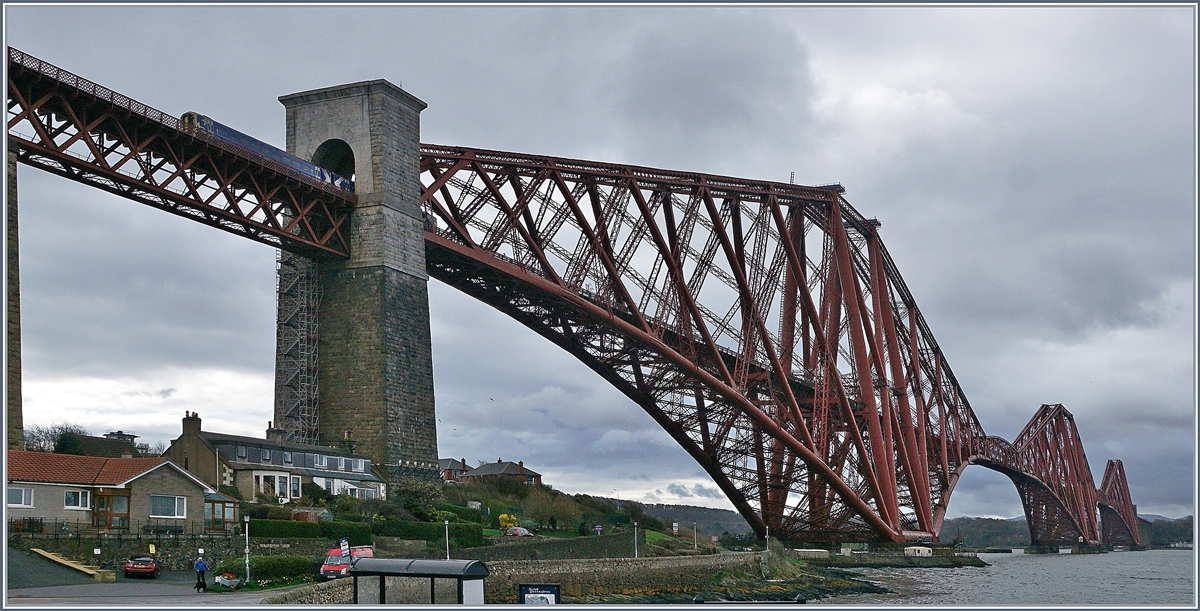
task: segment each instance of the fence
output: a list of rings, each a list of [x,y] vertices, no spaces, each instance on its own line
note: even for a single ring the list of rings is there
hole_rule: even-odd
[[[230,521],[215,524],[209,520],[199,521],[190,520],[186,521],[159,519],[132,520],[126,527],[98,527],[89,520],[72,520],[25,517],[9,519],[7,533],[11,536],[25,534],[86,537],[140,538],[144,536],[157,537],[191,537],[210,536],[223,537],[241,535],[242,524]]]

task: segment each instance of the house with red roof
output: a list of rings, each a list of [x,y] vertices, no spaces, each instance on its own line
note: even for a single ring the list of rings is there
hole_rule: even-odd
[[[204,532],[206,516],[214,511],[205,505],[219,501],[217,491],[165,458],[113,458],[8,450],[7,465],[7,514],[13,528],[46,532],[82,529],[94,529],[101,532]]]

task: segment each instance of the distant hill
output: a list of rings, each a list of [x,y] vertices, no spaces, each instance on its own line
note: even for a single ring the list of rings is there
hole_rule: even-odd
[[[658,518],[669,526],[673,522],[679,522],[681,528],[690,529],[694,520],[700,533],[707,535],[720,535],[725,532],[732,534],[742,534],[753,532],[749,525],[741,515],[730,510],[680,505],[656,504],[643,504],[645,514]]]
[[[1029,544],[1029,531],[1025,521],[1025,516],[1007,519],[963,517],[945,520],[940,531],[940,540],[944,543],[949,543],[962,536],[964,546],[974,548],[1023,546]]]
[[[1138,514],[1137,517],[1152,523],[1152,522],[1160,520],[1162,521],[1171,522],[1177,520],[1176,518],[1171,518],[1156,514]],[[1183,518],[1177,518],[1179,519],[1185,519]]]

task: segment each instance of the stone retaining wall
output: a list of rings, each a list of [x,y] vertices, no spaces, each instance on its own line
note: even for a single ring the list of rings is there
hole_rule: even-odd
[[[654,594],[666,592],[684,592],[702,588],[711,584],[723,573],[741,572],[762,575],[764,558],[759,552],[700,556],[644,558],[507,561],[485,563],[490,572],[485,585],[485,599],[488,604],[517,603],[519,583],[559,583],[565,600],[583,595],[624,594]],[[265,604],[349,604],[352,600],[352,579],[340,579],[332,582],[304,587],[261,601]],[[412,604],[428,602],[428,589],[416,587],[405,580],[388,585],[388,604]],[[450,602],[452,580],[438,580],[438,604]],[[374,600],[375,593],[369,592],[361,598]],[[360,588],[373,589],[374,584],[360,583]]]
[[[106,538],[44,535],[14,534],[8,537],[9,548],[27,550],[34,547],[61,554],[70,559],[86,564],[98,565],[107,570],[121,571],[125,562],[130,556],[149,553],[149,544],[155,544],[155,555],[167,570],[191,570],[199,549],[203,549],[206,562],[211,566],[231,557],[243,558],[245,543],[244,537],[206,536],[152,537],[142,536],[104,537]],[[322,559],[328,550],[337,547],[338,542],[320,539],[275,539],[250,537],[250,554],[255,555],[301,555]],[[93,551],[98,548],[102,551],[98,556]]]

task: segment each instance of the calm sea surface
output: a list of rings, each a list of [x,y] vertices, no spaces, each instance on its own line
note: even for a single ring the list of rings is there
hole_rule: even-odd
[[[868,580],[881,584],[897,594],[844,596],[810,601],[810,604],[930,604],[998,606],[1095,605],[1196,605],[1195,582],[1195,554],[1190,550],[1152,550],[1088,555],[1070,555],[979,554],[980,558],[992,566],[949,569],[916,568],[892,569],[854,569]]]

